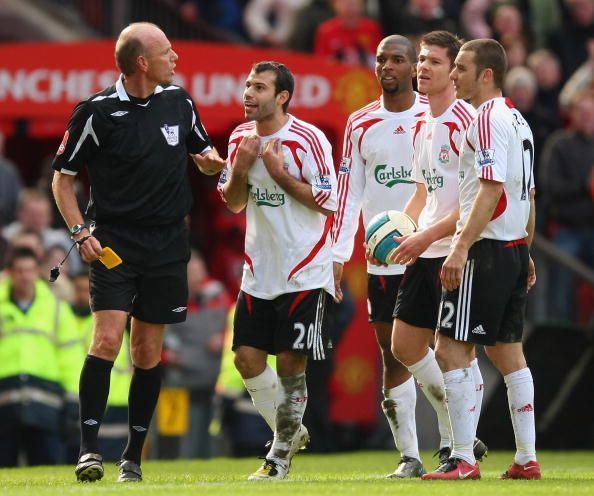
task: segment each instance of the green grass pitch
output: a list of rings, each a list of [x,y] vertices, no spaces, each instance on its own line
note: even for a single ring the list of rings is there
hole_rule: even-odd
[[[105,478],[99,482],[83,484],[75,482],[72,466],[7,469],[0,469],[0,495],[14,496],[23,495],[114,495],[173,496],[198,494],[243,496],[248,495],[323,495],[336,496],[351,495],[456,496],[474,495],[479,496],[584,495],[594,495],[594,452],[539,452],[539,458],[543,471],[543,481],[499,481],[498,476],[512,461],[511,452],[493,452],[481,465],[482,481],[434,481],[384,479],[385,475],[395,468],[396,456],[389,452],[359,452],[334,455],[320,455],[300,454],[295,457],[289,479],[282,481],[266,481],[248,482],[245,477],[259,466],[260,460],[219,458],[207,461],[150,461],[143,463],[144,482],[137,484],[116,484],[117,469],[114,464],[106,464]],[[426,467],[432,470],[436,462],[429,453],[423,453]]]

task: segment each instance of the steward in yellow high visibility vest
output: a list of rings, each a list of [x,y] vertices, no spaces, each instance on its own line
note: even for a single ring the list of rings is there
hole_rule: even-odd
[[[7,278],[0,283],[0,466],[16,466],[20,449],[24,449],[29,464],[52,464],[59,461],[60,447],[59,437],[66,403],[77,400],[78,376],[84,360],[84,355],[72,312],[67,303],[57,299],[44,282],[38,279],[38,262],[33,251],[27,248],[17,248],[9,257],[7,265]]]

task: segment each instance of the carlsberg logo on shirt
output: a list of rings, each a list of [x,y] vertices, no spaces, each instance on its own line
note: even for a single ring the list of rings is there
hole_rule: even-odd
[[[433,174],[425,169],[422,169],[422,174],[426,182],[428,192],[430,193],[434,191],[439,188],[443,188],[444,182],[444,176],[436,174],[436,169],[432,170]]]
[[[412,184],[414,183],[411,178],[412,172],[406,169],[402,166],[398,169],[391,167],[388,168],[388,164],[380,164],[375,167],[374,175],[377,182],[384,185],[389,188],[390,188],[397,184]]]
[[[279,207],[285,204],[285,193],[273,191],[274,192],[269,191],[267,188],[261,189],[258,187],[254,189],[250,186],[249,194],[252,200],[259,206],[275,207]]]

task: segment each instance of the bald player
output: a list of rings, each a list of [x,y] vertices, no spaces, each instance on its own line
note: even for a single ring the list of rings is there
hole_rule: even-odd
[[[129,437],[119,465],[119,482],[142,481],[141,452],[160,391],[161,371],[160,359],[164,324],[182,322],[186,317],[187,293],[186,267],[189,256],[189,235],[183,220],[193,202],[186,171],[189,154],[204,174],[218,173],[225,164],[213,147],[190,95],[173,82],[178,55],[161,29],[152,23],[133,23],[121,32],[115,47],[115,60],[121,74],[115,84],[79,103],[75,108],[53,163],[54,172],[53,189],[56,202],[83,259],[90,264],[91,303],[94,321],[93,339],[80,377],[80,400],[81,442],[79,460],[74,473],[79,481],[96,481],[104,476],[103,462],[97,440],[109,392],[110,373],[121,346],[127,318],[131,316],[130,348],[134,371],[129,394]],[[90,181],[91,199],[84,216],[77,205],[74,189],[75,176],[86,166]],[[122,261],[113,266],[104,252],[105,247],[111,248]]]

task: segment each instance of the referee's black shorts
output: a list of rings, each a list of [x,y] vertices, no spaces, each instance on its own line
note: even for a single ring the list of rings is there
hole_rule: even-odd
[[[90,278],[91,308],[93,312],[104,310],[122,310],[145,322],[165,324],[183,322],[186,318],[188,294],[187,281],[187,264],[190,255],[189,232],[184,222],[173,225],[150,227],[142,227],[125,225],[97,225],[92,234],[99,240],[103,247],[111,247],[124,262],[112,269],[108,269],[99,261],[92,262],[90,270]]]

